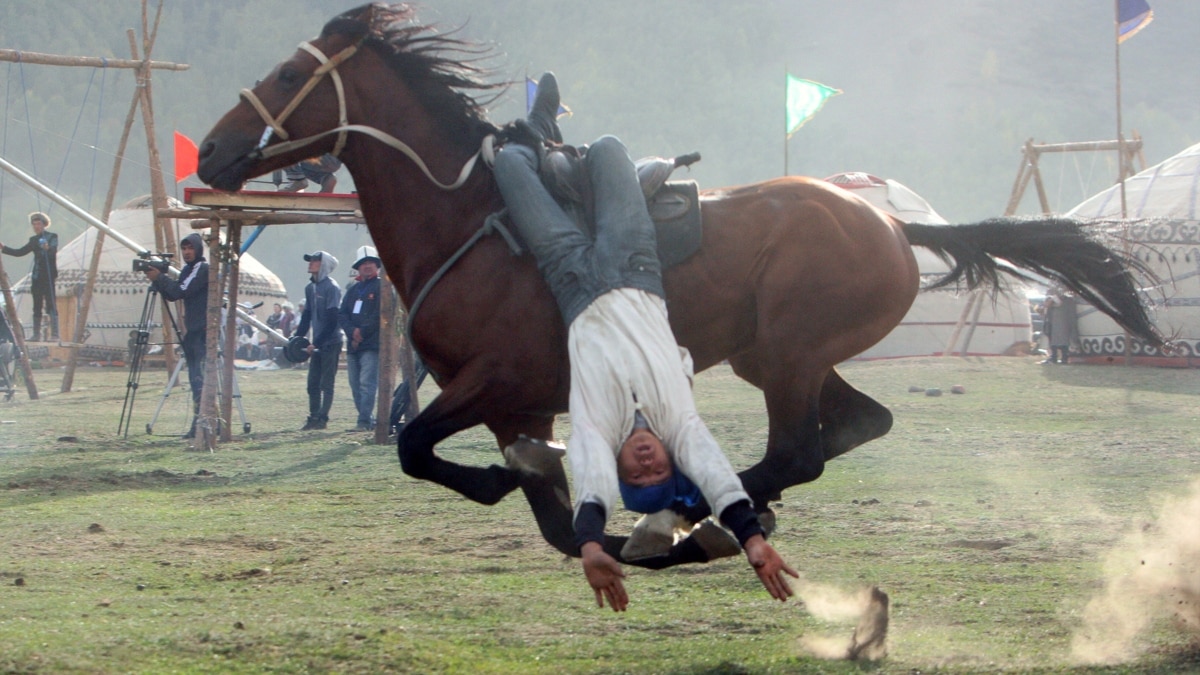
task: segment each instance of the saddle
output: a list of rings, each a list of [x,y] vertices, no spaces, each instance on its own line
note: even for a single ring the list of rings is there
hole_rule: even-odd
[[[678,168],[692,165],[700,159],[700,153],[691,153],[671,159],[656,157],[643,158],[635,163],[639,181],[646,199],[649,213],[655,225],[658,256],[664,270],[684,261],[698,250],[702,242],[702,218],[697,181],[690,180],[669,181],[669,177]],[[545,154],[539,171],[543,183],[555,198],[582,205],[588,214],[592,213],[592,198],[589,179],[584,174],[583,158],[588,147],[556,146]]]

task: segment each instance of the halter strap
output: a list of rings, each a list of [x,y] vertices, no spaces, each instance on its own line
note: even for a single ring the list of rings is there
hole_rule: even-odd
[[[332,134],[338,135],[332,154],[337,157],[344,148],[349,132],[363,133],[399,151],[411,160],[435,186],[445,191],[453,191],[465,184],[481,156],[489,167],[494,163],[494,137],[490,135],[485,138],[480,148],[466,162],[453,183],[446,184],[439,181],[418,154],[407,144],[388,133],[370,126],[349,124],[344,89],[337,67],[356,53],[359,47],[358,43],[348,46],[332,58],[328,58],[308,41],[298,45],[321,63],[301,89],[277,117],[272,115],[252,90],[244,89],[239,93],[255,110],[266,124],[255,153],[258,159],[267,159],[313,143]],[[332,129],[300,139],[292,140],[282,125],[326,74],[332,78],[337,94],[339,109],[339,124]],[[284,142],[267,147],[273,133]]]
[[[240,94],[256,111],[267,125],[259,145],[260,150],[269,142],[272,131],[285,141],[291,137],[282,126],[326,74],[330,75],[336,89],[339,108],[338,128],[345,127],[348,123],[348,119],[343,85],[337,67],[356,53],[359,47],[358,43],[348,46],[331,59],[309,42],[305,42],[297,46],[318,60],[321,65],[313,72],[308,80],[278,116],[273,116],[253,91],[247,88],[241,90]],[[338,156],[345,146],[346,134],[340,133],[332,154]]]

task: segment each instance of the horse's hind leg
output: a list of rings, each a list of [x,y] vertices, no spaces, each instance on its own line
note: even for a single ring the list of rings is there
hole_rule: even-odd
[[[735,373],[763,390],[769,419],[768,443],[763,459],[751,467],[739,473],[744,488],[754,501],[757,510],[765,509],[769,500],[778,499],[784,489],[815,480],[822,474],[826,457],[822,449],[819,406],[823,373],[810,373],[801,368],[782,363],[764,369],[755,353],[746,353],[730,359]]]
[[[835,370],[831,369],[825,379],[820,394],[821,445],[826,462],[865,443],[885,435],[891,429],[893,418],[889,410],[881,404],[848,384]]]

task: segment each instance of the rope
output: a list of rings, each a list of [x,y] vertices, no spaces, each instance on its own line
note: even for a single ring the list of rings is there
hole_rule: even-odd
[[[36,176],[38,172],[36,164],[36,154],[34,150],[34,142],[32,134],[32,127],[28,101],[28,90],[26,85],[23,67],[23,62],[18,51],[18,69],[21,82],[27,127],[29,139],[29,145],[31,157],[31,162],[32,174]],[[43,211],[41,200],[42,194],[36,190],[35,193],[39,211]]]
[[[54,186],[55,192],[59,191],[64,173],[72,150],[75,144],[75,140],[87,101],[94,82],[95,69],[92,69],[83,100],[80,105],[79,112],[65,151],[58,175],[55,180]]]

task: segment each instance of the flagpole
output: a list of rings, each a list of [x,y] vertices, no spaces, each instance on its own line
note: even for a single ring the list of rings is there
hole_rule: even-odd
[[[783,107],[785,120],[784,125],[783,153],[784,167],[783,176],[789,176],[788,149],[788,101],[788,83],[789,71],[785,62],[784,72],[785,76],[784,97],[785,101]]]
[[[1127,175],[1125,142],[1124,144],[1122,122],[1122,98],[1120,52],[1120,31],[1121,27],[1120,16],[1120,0],[1114,0],[1114,28],[1115,50],[1115,77],[1116,117],[1118,146],[1119,188],[1122,220],[1127,219],[1127,208],[1125,180]]]

